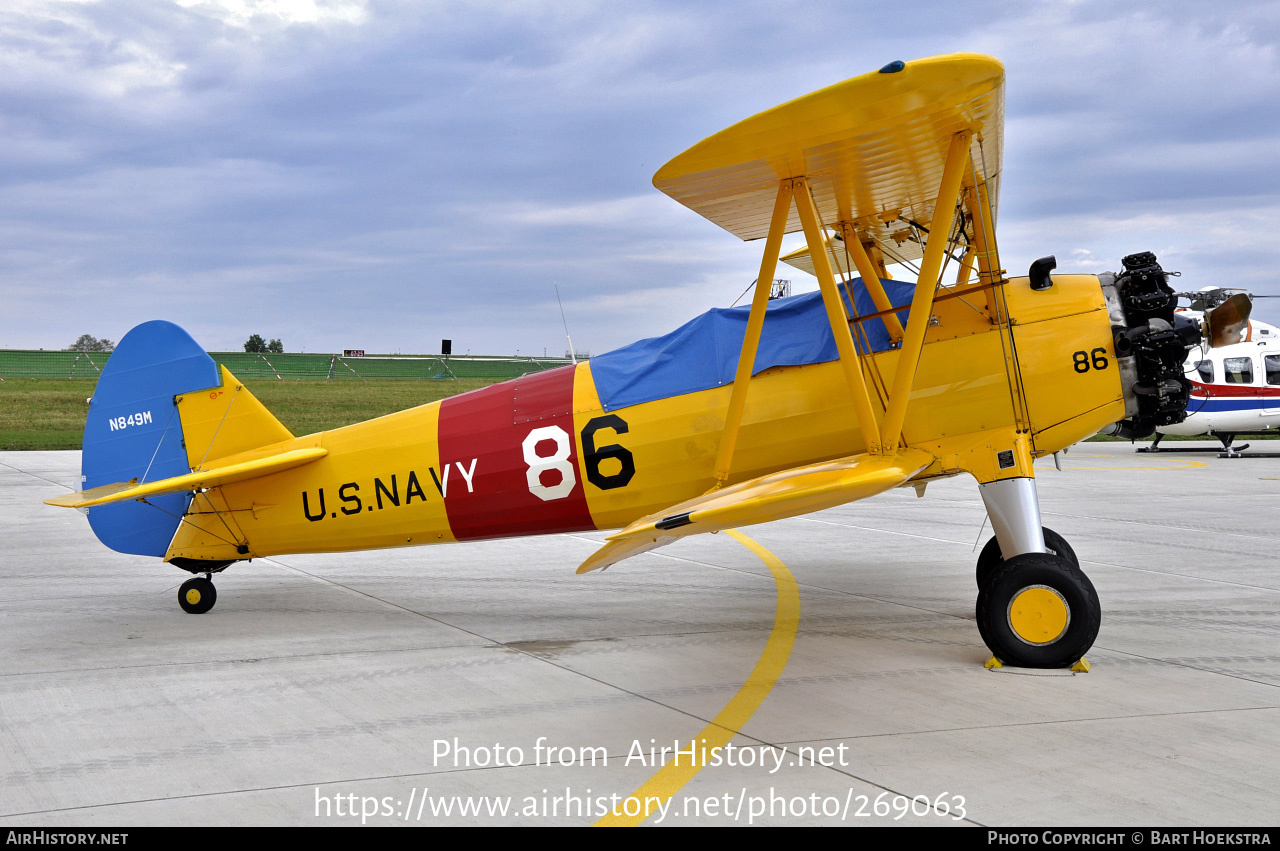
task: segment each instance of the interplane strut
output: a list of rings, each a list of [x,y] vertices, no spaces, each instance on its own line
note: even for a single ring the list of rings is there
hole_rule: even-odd
[[[983,283],[991,284],[1000,273],[991,262],[994,243],[984,185],[974,181],[969,151],[974,132],[966,130],[952,136],[930,226],[931,238],[927,241],[907,325],[904,329],[855,228],[847,222],[837,223],[842,239],[894,342],[901,340],[898,365],[882,423],[877,418],[864,375],[862,357],[855,346],[844,301],[839,292],[827,250],[812,250],[810,254],[857,421],[869,454],[886,456],[899,450],[907,407],[929,324],[949,235],[953,230],[962,183],[968,182],[965,198],[974,221],[973,244],[962,263],[962,276],[976,264]],[[808,181],[803,176],[780,180],[765,246],[716,462],[714,490],[728,482],[768,303],[769,288],[758,283],[773,278],[793,202],[809,246],[826,246],[824,226]]]

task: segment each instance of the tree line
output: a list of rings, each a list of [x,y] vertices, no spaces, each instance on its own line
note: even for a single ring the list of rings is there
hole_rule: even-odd
[[[106,338],[97,338],[90,334],[83,334],[64,350],[68,351],[91,352],[112,352],[116,343]],[[274,338],[268,341],[258,334],[252,334],[243,345],[244,351],[248,353],[284,353],[284,348],[280,339]]]

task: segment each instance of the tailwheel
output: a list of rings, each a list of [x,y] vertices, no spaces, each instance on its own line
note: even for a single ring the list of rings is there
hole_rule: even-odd
[[[179,591],[179,602],[181,607],[185,612],[193,614],[201,614],[207,612],[213,608],[217,598],[216,589],[212,582],[207,577],[197,577],[188,580],[181,585]]]
[[[1090,580],[1064,556],[1045,553],[1026,553],[1003,562],[987,578],[978,595],[976,611],[978,627],[983,639],[995,657],[1007,665],[1035,668],[1066,668],[1077,662],[1093,644],[1100,626],[1101,614],[1099,599]]]
[[[977,587],[981,589],[984,581],[996,567],[1001,566],[1004,562],[997,538],[993,536],[984,547],[978,558],[976,570]],[[1042,527],[1043,536],[1047,550],[1051,553],[1065,558],[1079,571],[1079,560],[1071,547],[1061,535],[1046,527]]]

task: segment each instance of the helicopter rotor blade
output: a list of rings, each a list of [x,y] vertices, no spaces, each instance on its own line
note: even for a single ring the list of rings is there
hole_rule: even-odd
[[[1208,313],[1205,320],[1211,347],[1216,348],[1241,342],[1253,306],[1249,296],[1243,293],[1237,293]]]

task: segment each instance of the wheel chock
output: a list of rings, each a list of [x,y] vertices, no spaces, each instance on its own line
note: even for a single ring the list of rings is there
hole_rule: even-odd
[[[1073,673],[1088,673],[1092,667],[1086,658],[1082,657],[1068,669]],[[1004,668],[1004,664],[997,657],[993,655],[984,663],[983,668],[990,670],[999,670]]]

